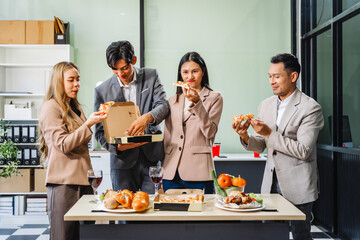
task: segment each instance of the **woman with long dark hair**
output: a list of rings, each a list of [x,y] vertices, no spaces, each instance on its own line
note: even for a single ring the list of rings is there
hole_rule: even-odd
[[[39,122],[40,128],[40,150],[42,154],[41,161],[46,160],[46,180],[48,203],[48,214],[50,225],[50,239],[55,240],[60,240],[79,239],[79,222],[64,221],[64,215],[77,201],[84,194],[92,194],[92,189],[89,184],[87,176],[87,171],[92,169],[88,147],[92,134],[90,127],[106,118],[108,114],[103,114],[99,112],[92,113],[87,120],[77,99],[80,83],[80,79],[78,68],[74,63],[68,62],[60,62],[53,67],[51,79],[43,104],[40,110]]]
[[[197,52],[189,52],[181,58],[178,69],[178,77],[177,81],[185,82],[187,87],[178,87],[175,95],[169,98],[170,111],[170,115],[165,121],[164,141],[165,157],[163,165],[164,169],[163,186],[164,190],[180,188],[205,189],[205,193],[214,193],[211,175],[211,171],[214,167],[212,155],[212,147],[221,116],[223,105],[223,99],[220,93],[212,90],[209,85],[209,80],[207,68],[204,60]]]

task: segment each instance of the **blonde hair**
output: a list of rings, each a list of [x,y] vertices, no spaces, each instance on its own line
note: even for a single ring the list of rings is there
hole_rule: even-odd
[[[70,102],[66,101],[67,100],[67,96],[65,92],[64,85],[64,73],[68,70],[73,68],[77,70],[79,69],[74,63],[70,62],[59,62],[53,67],[49,86],[43,102],[53,99],[58,103],[63,111],[62,118],[70,134],[83,124],[76,120],[75,113],[71,110],[70,103],[71,102],[79,109],[80,103],[75,99],[71,98]],[[44,162],[48,155],[48,147],[46,144],[43,133],[39,128],[39,137],[40,145],[39,149],[42,154],[40,160],[41,164]]]

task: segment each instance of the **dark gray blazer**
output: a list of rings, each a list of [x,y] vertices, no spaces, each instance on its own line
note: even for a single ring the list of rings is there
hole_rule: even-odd
[[[156,122],[148,125],[145,131],[146,134],[157,134],[162,133],[158,124],[169,115],[169,107],[163,86],[160,81],[157,71],[154,69],[141,68],[141,69],[134,67],[137,81],[136,90],[136,97],[137,105],[139,106],[141,115],[150,112],[153,116]],[[112,145],[107,142],[105,136],[102,123],[98,123],[95,127],[95,137],[98,142],[111,153],[111,163],[110,165],[112,169],[128,169],[134,166],[138,158],[138,156],[141,148],[150,162],[163,161],[164,155],[163,142],[148,143],[142,146],[124,151],[118,151],[116,144]],[[98,111],[99,105],[109,101],[120,102],[124,102],[126,101],[124,97],[116,75],[113,76],[95,88],[95,97],[94,110]]]

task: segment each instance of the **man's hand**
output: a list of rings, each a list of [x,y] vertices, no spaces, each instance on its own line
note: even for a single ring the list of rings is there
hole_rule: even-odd
[[[144,134],[144,132],[147,126],[147,124],[153,122],[154,118],[153,117],[150,113],[146,113],[134,121],[130,127],[127,131],[128,135],[131,136],[138,136]]]
[[[270,127],[261,121],[260,120],[252,119],[251,122],[251,124],[256,133],[257,133],[266,137],[269,138],[270,135],[272,131]]]
[[[249,136],[247,131],[250,125],[250,120],[248,120],[243,124],[240,123],[242,122],[234,123],[232,125],[233,129],[238,133],[243,141],[247,144],[248,144],[248,142]]]
[[[122,144],[118,144],[117,149],[117,150],[122,151],[123,151],[137,147],[138,147],[147,143],[148,142],[141,142],[143,143],[138,143]]]

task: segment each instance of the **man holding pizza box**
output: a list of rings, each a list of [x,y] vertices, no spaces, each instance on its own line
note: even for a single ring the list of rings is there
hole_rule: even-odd
[[[133,47],[129,41],[118,41],[110,44],[106,51],[107,62],[113,73],[112,77],[107,80],[95,88],[95,100],[94,109],[98,110],[101,104],[112,101],[117,102],[133,102],[139,106],[141,116],[135,120],[127,131],[128,136],[138,136],[144,134],[161,134],[159,123],[169,115],[169,107],[166,99],[166,95],[156,70],[147,68],[138,68],[134,66],[137,61]],[[134,192],[140,190],[150,193],[154,193],[154,186],[150,179],[148,171],[150,166],[155,165],[159,160],[162,161],[164,157],[163,142],[119,144],[109,144],[106,139],[103,124],[100,123],[96,125],[95,139],[111,153],[111,177],[112,185],[114,190],[127,189]]]
[[[242,144],[247,150],[261,153],[267,148],[268,154],[261,190],[262,193],[280,193],[302,211],[306,216],[306,221],[291,221],[291,229],[294,239],[312,239],[310,232],[311,226],[310,220],[313,202],[318,198],[319,190],[319,185],[316,155],[316,143],[319,131],[323,128],[324,121],[321,107],[317,102],[300,91],[296,86],[296,82],[300,72],[300,65],[297,58],[291,54],[283,53],[285,54],[279,54],[271,58],[271,65],[269,71],[269,79],[273,92],[275,96],[270,97],[261,102],[258,109],[258,119],[253,119],[247,120],[243,125],[241,122],[233,123],[233,128],[240,136],[240,140]],[[252,126],[255,131],[254,135],[249,135],[247,131],[250,125]]]

